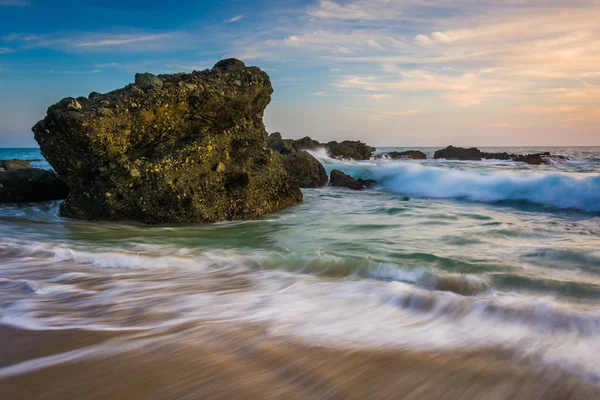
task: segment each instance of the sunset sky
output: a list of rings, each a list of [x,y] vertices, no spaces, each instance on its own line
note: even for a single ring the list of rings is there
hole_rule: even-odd
[[[273,1],[269,0],[197,1],[80,0],[76,1],[0,0],[0,147],[35,147],[30,127],[45,115],[46,107],[64,97],[86,95],[92,91],[106,92],[132,82],[135,72],[170,73],[210,68],[221,58],[235,57],[264,69],[271,75],[275,92],[265,118],[266,128],[296,138],[308,135],[321,140],[360,139],[377,146],[444,146],[449,144],[481,146],[534,145],[600,145],[600,0],[367,0]]]

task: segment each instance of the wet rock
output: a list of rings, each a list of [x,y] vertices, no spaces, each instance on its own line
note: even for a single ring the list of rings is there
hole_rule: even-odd
[[[299,150],[314,150],[325,147],[325,145],[307,136],[300,139],[294,141],[295,147]]]
[[[522,162],[533,165],[542,165],[546,163],[546,159],[564,161],[569,159],[563,156],[553,156],[548,152],[536,154],[528,154],[524,155],[514,154],[510,154],[505,152],[501,153],[491,153],[483,152],[476,148],[471,148],[467,149],[453,146],[449,146],[446,148],[435,152],[434,157],[436,159],[461,160],[470,160],[479,161],[483,159],[510,160],[517,162]]]
[[[387,157],[391,158],[392,159],[406,159],[423,160],[427,159],[427,158],[426,154],[420,151],[414,150],[408,150],[410,151],[399,152],[395,151],[387,153]]]
[[[15,169],[6,171],[0,174],[0,203],[33,202],[56,200],[65,199],[68,193],[68,186],[53,171],[31,168],[26,169]]]
[[[284,166],[290,178],[290,181],[295,185],[302,188],[315,188],[325,186],[329,180],[325,169],[321,163],[314,157],[306,151],[300,151],[295,153],[284,156],[283,160]]]
[[[328,178],[324,167],[318,160],[309,153],[305,151],[297,151],[294,140],[288,139],[283,139],[279,131],[269,135],[267,142],[270,148],[283,156],[283,164],[291,183],[301,188],[312,188],[321,187],[327,184]]]
[[[330,186],[337,187],[342,187],[354,190],[362,190],[373,187],[377,185],[377,181],[371,180],[356,179],[348,175],[341,171],[335,169],[330,172]]]
[[[344,141],[342,142],[332,141],[325,144],[319,142],[307,136],[301,139],[295,140],[294,143],[295,147],[299,150],[315,150],[321,148],[326,149],[330,157],[357,160],[367,160],[371,158],[373,153],[376,149],[366,144],[359,141]]]
[[[106,94],[96,95],[75,112],[62,101],[50,107],[45,118],[33,127],[33,132],[45,157],[55,170],[69,184],[70,192],[61,209],[63,215],[84,219],[135,220],[152,223],[175,222],[207,222],[255,219],[302,201],[302,192],[289,181],[281,156],[267,148],[266,133],[262,118],[273,91],[268,75],[257,67],[247,67],[239,60],[225,60],[209,70],[187,74],[162,75],[138,74],[135,83]]]
[[[444,149],[439,150],[434,153],[434,159],[460,160],[471,160],[478,161],[482,159],[482,153],[479,149],[475,148],[467,148],[455,147],[451,145]]]
[[[366,144],[359,141],[344,141],[340,143],[333,141],[326,144],[326,147],[330,156],[336,158],[340,158],[358,160],[369,160],[376,149]]]
[[[12,159],[14,160],[0,160],[0,168],[2,168],[5,170],[26,169],[31,168],[31,166],[30,161],[17,159]]]

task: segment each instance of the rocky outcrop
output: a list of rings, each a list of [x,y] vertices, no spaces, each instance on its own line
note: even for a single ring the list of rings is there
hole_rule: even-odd
[[[361,160],[368,160],[372,157],[373,153],[377,149],[359,141],[345,141],[341,142],[333,141],[324,144],[312,139],[309,137],[305,137],[294,141],[295,148],[299,150],[315,150],[319,148],[323,148],[326,149],[330,157],[346,159]]]
[[[426,154],[420,151],[416,150],[411,150],[407,151],[400,152],[394,151],[387,153],[378,154],[375,158],[403,159],[425,160],[427,158]]]
[[[14,169],[6,171],[0,174],[0,203],[33,202],[56,200],[65,199],[68,193],[68,186],[53,171],[30,168]]]
[[[358,160],[368,160],[372,157],[373,153],[377,149],[359,141],[344,141],[340,143],[333,141],[326,144],[325,147],[331,157],[338,158]]]
[[[435,152],[434,157],[436,159],[459,160],[466,160],[479,161],[483,159],[510,160],[535,165],[540,165],[545,164],[545,159],[562,160],[566,160],[569,158],[562,156],[555,156],[550,154],[549,152],[523,155],[515,154],[510,154],[505,152],[501,153],[491,153],[483,152],[476,148],[465,148],[450,146],[446,148]]]
[[[325,169],[321,163],[314,157],[306,151],[298,151],[296,153],[285,155],[283,159],[284,166],[292,183],[293,184],[301,188],[315,188],[325,186],[329,180]]]
[[[30,161],[17,159],[12,159],[14,160],[0,160],[0,168],[4,170],[25,169],[31,168],[31,166]]]
[[[255,219],[300,202],[303,198],[299,188],[290,182],[279,154],[268,149],[262,116],[273,91],[268,75],[257,67],[246,67],[241,61],[231,59],[218,62],[213,69],[187,74],[161,75],[137,74],[135,83],[106,94],[93,93],[87,98],[66,98],[50,107],[45,118],[33,127],[33,131],[45,158],[69,185],[70,193],[62,207],[63,215],[85,219],[131,219],[151,223],[174,222],[212,222],[226,220]]]
[[[291,183],[301,188],[312,188],[321,187],[327,184],[328,178],[324,167],[317,159],[307,152],[302,150],[297,151],[293,139],[283,139],[279,131],[269,135],[267,141],[270,148],[280,153],[283,157],[284,168],[288,174]]]
[[[377,181],[371,180],[356,179],[348,175],[341,171],[335,169],[330,172],[330,186],[337,187],[342,187],[354,190],[362,190],[373,187],[377,185]]]

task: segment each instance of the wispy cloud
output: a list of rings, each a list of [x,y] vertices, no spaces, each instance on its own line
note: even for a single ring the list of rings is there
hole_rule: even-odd
[[[237,15],[233,17],[224,21],[226,23],[231,23],[239,21],[243,19],[245,17],[242,15]]]
[[[75,70],[49,70],[48,72],[51,74],[65,74],[69,75],[88,74],[93,74],[102,72],[102,70],[100,69],[96,69],[92,70],[85,70],[81,71]]]
[[[91,38],[88,40],[71,42],[74,47],[85,48],[93,48],[115,46],[120,46],[143,42],[151,42],[168,38],[171,34],[160,34],[156,35],[142,35],[138,36],[124,35],[109,35],[106,37]]]
[[[6,54],[14,52],[11,49],[4,47],[0,47],[0,54]]]
[[[325,95],[325,91],[316,91],[318,92],[313,92],[312,95],[315,96],[323,96]]]

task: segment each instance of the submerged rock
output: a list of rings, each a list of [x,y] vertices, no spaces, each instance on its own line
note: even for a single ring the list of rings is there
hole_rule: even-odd
[[[342,142],[332,141],[325,144],[319,142],[307,136],[301,139],[295,140],[294,144],[297,150],[315,150],[321,148],[326,149],[330,157],[339,158],[358,160],[369,160],[376,149],[366,144],[359,141],[344,141]]]
[[[483,159],[510,160],[517,162],[522,162],[533,165],[540,165],[545,164],[546,159],[565,161],[569,158],[562,156],[556,156],[552,155],[548,152],[542,153],[521,155],[517,154],[510,154],[505,152],[501,153],[491,153],[483,152],[476,148],[471,148],[467,149],[453,146],[449,146],[446,148],[435,152],[434,157],[436,159],[459,160],[468,160],[479,161]]]
[[[267,141],[270,148],[280,153],[283,157],[283,163],[291,182],[301,188],[312,188],[321,187],[327,184],[328,178],[324,167],[318,160],[306,151],[298,151],[292,139],[283,139],[279,131],[268,135]]]
[[[45,118],[33,127],[33,131],[46,159],[68,184],[71,192],[61,208],[62,215],[85,219],[132,219],[151,223],[174,222],[212,222],[224,220],[255,219],[300,202],[303,198],[299,188],[290,182],[280,155],[267,148],[266,133],[262,118],[273,91],[268,75],[257,67],[246,67],[241,61],[231,59],[218,62],[213,69],[189,74],[159,75],[140,74],[136,78],[136,83],[106,94],[96,94],[87,98],[67,98],[50,107]]]
[[[371,180],[356,179],[348,175],[341,171],[335,169],[330,172],[330,186],[337,187],[342,187],[354,190],[362,190],[373,187],[377,185],[377,181]]]
[[[0,160],[0,167],[4,170],[26,169],[32,168],[31,167],[30,161],[17,159],[12,159],[14,160]]]
[[[33,202],[56,200],[66,199],[68,193],[68,187],[65,182],[60,179],[54,171],[31,168],[26,169],[15,169],[9,170],[0,174],[0,203]]]

